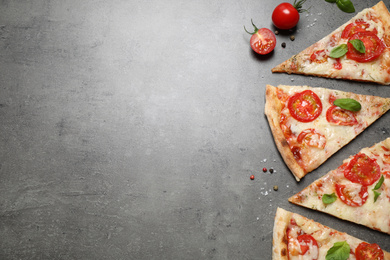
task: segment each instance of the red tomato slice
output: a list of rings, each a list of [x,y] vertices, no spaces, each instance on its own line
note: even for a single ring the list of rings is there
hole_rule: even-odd
[[[318,50],[314,52],[313,52],[310,57],[310,61],[312,62],[319,63],[319,64],[327,62],[328,56],[325,50]]]
[[[357,32],[365,32],[369,26],[369,24],[363,21],[357,21],[355,22],[350,24],[346,26],[341,35],[341,38],[346,39],[347,39]],[[372,32],[376,34],[377,32],[377,30],[375,28]]]
[[[354,113],[348,110],[343,109],[337,106],[332,105],[327,111],[326,114],[327,121],[330,123],[338,125],[351,126],[352,126],[358,123],[357,119],[355,117]]]
[[[259,29],[252,35],[250,40],[250,44],[252,48],[256,53],[263,54],[267,54],[269,53],[275,48],[276,44],[276,38],[273,32],[270,30],[266,28],[263,28]]]
[[[308,146],[315,147],[322,149],[324,149],[326,144],[326,137],[323,135],[319,133],[314,129],[306,129],[299,134],[297,138],[298,143],[304,143],[308,145]]]
[[[310,122],[314,120],[321,114],[322,110],[322,104],[320,98],[313,91],[309,90],[304,91],[296,94],[289,98],[288,103],[288,108],[292,117],[301,122]]]
[[[352,44],[348,41],[348,51],[346,55],[347,58],[350,59],[354,60],[358,62],[368,62],[374,60],[380,56],[383,52],[386,46],[385,45],[382,40],[379,39],[375,33],[366,31],[368,32],[359,32],[352,35],[349,39],[349,41],[351,40],[358,39],[362,41],[364,43],[365,47],[365,53],[361,53],[354,48]]]
[[[359,153],[352,158],[344,170],[344,176],[349,180],[354,183],[358,183],[367,186],[371,185],[377,181],[381,177],[380,167],[374,158],[372,159],[363,153]]]
[[[359,207],[363,205],[366,201],[368,197],[367,187],[365,186],[359,186],[361,187],[360,191],[355,189],[357,188],[351,185],[349,186],[339,184],[335,184],[336,191],[337,195],[341,200],[341,201],[350,206],[355,207]]]
[[[369,259],[376,260],[383,260],[384,258],[384,253],[380,247],[375,243],[371,244],[364,242],[363,242],[359,244],[355,251],[356,259],[357,260],[365,260]]]
[[[340,61],[340,58],[336,58],[334,64],[333,62],[333,67],[338,70],[341,70],[342,69],[342,65]]]
[[[300,245],[301,252],[299,253],[302,255],[304,255],[309,251],[310,254],[311,252],[308,250],[310,249],[310,245],[312,245],[312,247],[318,247],[318,244],[315,238],[308,234],[298,235],[297,239]],[[312,259],[315,260],[318,258],[318,253],[318,249],[316,251],[317,253],[315,256],[311,256]]]

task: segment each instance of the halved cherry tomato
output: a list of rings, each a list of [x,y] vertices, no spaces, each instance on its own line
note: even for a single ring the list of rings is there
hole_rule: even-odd
[[[275,48],[276,44],[276,38],[274,33],[270,30],[266,28],[264,28],[258,29],[252,20],[252,24],[254,28],[254,32],[252,33],[247,31],[245,27],[244,28],[246,32],[252,35],[250,39],[250,43],[251,47],[256,53],[263,54],[267,54],[269,53]]]
[[[374,158],[372,159],[363,153],[359,153],[352,158],[349,162],[347,166],[344,170],[344,176],[349,180],[354,183],[358,183],[367,186],[371,185],[377,181],[381,176],[380,167]]]
[[[304,143],[308,145],[308,146],[315,147],[322,149],[324,149],[326,144],[326,137],[323,135],[319,133],[314,129],[306,129],[299,134],[297,138],[298,143]]]
[[[332,105],[327,111],[326,114],[326,118],[328,122],[333,124],[340,125],[348,126],[352,126],[358,123],[357,119],[355,117],[354,113],[348,110],[343,109],[337,106]]]
[[[318,244],[315,238],[308,234],[298,235],[297,239],[300,245],[301,252],[300,253],[301,255],[305,255],[310,248],[310,245],[312,245],[312,247],[317,247],[316,253],[317,253],[315,256],[311,256],[312,259],[315,260],[318,258],[318,248]],[[309,253],[311,253],[310,251]]]
[[[357,32],[365,32],[369,26],[369,24],[363,21],[356,21],[356,22],[348,24],[343,31],[340,38],[347,39]],[[377,30],[375,28],[372,32],[376,34],[377,32]]]
[[[363,205],[366,201],[368,197],[367,187],[365,186],[360,186],[360,191],[355,189],[358,187],[351,185],[348,186],[339,184],[335,184],[335,187],[337,195],[340,199],[341,201],[350,206],[355,207],[359,207]]]
[[[364,242],[363,242],[359,244],[355,251],[356,259],[357,260],[383,260],[384,258],[384,253],[380,247],[375,243],[371,244]]]
[[[314,120],[321,114],[322,110],[322,103],[319,97],[313,91],[309,90],[304,91],[299,93],[294,94],[288,101],[288,108],[292,117],[301,122],[310,122]]]
[[[310,57],[310,62],[314,62],[319,64],[327,62],[328,59],[328,55],[327,55],[325,50],[317,50],[312,53]]]
[[[354,34],[349,38],[348,45],[348,51],[346,55],[347,58],[354,60],[358,62],[368,62],[374,60],[380,56],[383,52],[386,47],[382,40],[378,38],[376,34],[372,32],[367,31],[365,32],[359,32]],[[365,53],[361,53],[354,48],[350,41],[355,39],[358,39],[362,41],[365,47]]]

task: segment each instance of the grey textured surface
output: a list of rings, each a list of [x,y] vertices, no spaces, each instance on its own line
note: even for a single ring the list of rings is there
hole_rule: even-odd
[[[390,251],[390,236],[313,211],[289,204],[287,199],[323,174],[338,166],[342,160],[360,149],[390,136],[390,114],[385,115],[313,173],[297,184],[287,169],[275,147],[264,113],[264,92],[266,84],[312,85],[390,97],[390,88],[376,85],[270,73],[271,68],[329,33],[354,15],[341,12],[336,6],[324,1],[307,0],[306,6],[311,6],[310,14],[302,14],[297,30],[277,35],[277,48],[269,55],[261,57],[250,51],[249,38],[242,27],[251,28],[250,18],[260,27],[272,28],[271,13],[280,0],[244,1],[219,0],[211,1],[64,0],[2,0],[0,6],[0,259],[271,259],[273,217],[277,207],[282,207],[363,239],[380,244],[383,249]],[[375,4],[374,0],[353,0],[357,11]],[[262,167],[275,168],[275,174],[262,173]],[[297,37],[295,41],[288,40],[291,33]],[[286,42],[287,48],[279,47],[282,42]],[[253,181],[249,179],[251,173],[257,178]],[[271,189],[275,185],[279,186],[278,192]]]

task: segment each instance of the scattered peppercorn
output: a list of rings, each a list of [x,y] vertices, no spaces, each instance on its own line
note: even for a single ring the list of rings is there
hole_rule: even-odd
[[[278,190],[278,186],[276,185],[272,188],[276,191]]]
[[[279,31],[275,30],[274,34],[275,32],[275,35],[277,35],[279,34]]]
[[[267,168],[264,167],[263,170],[263,172],[267,172]]]
[[[282,48],[285,48],[286,47],[286,43],[284,42],[281,44]]]
[[[291,35],[290,38],[291,41],[294,41],[295,40],[295,36],[293,35]]]
[[[255,176],[254,178],[254,175],[251,175],[250,178],[252,180],[254,180]]]
[[[274,172],[273,168],[270,168],[269,171],[271,174]]]

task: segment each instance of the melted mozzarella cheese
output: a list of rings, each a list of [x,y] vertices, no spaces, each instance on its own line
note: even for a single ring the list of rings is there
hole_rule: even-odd
[[[352,207],[345,204],[339,199],[330,204],[326,205],[322,202],[322,196],[325,194],[331,194],[335,192],[334,186],[336,182],[344,185],[348,185],[352,192],[358,193],[360,191],[359,184],[355,184],[343,177],[343,172],[339,173],[335,170],[330,172],[309,186],[300,193],[301,196],[306,195],[304,200],[300,203],[303,206],[325,212],[343,219],[362,224],[374,229],[377,229],[390,234],[390,215],[389,211],[390,207],[390,179],[386,177],[381,187],[376,191],[382,194],[374,202],[374,194],[373,190],[378,181],[367,187],[368,192],[366,195],[368,197],[365,203],[359,207]],[[360,152],[365,154],[372,158],[374,158],[380,167],[382,173],[390,170],[390,164],[383,162],[382,157],[384,151],[383,147],[390,150],[390,137],[388,139],[369,148],[363,148]],[[342,163],[347,163],[353,158],[351,157]],[[389,150],[386,154],[390,154]],[[353,194],[358,198],[357,194]],[[336,173],[339,175],[335,177]]]
[[[362,63],[347,59],[345,55],[338,60],[342,66],[342,70],[337,70],[333,65],[338,61],[329,57],[326,62],[320,64],[313,62],[309,59],[303,58],[302,68],[300,70],[306,73],[311,74],[329,75],[338,78],[355,78],[370,81],[384,81],[385,78],[388,77],[388,73],[382,68],[380,58],[370,62]],[[341,36],[343,29],[351,22],[348,22],[333,32],[332,36],[338,39],[337,45],[331,44],[330,37],[325,37],[315,44],[315,49],[308,48],[307,50],[309,53],[304,54],[310,57],[310,54],[317,50],[324,50],[328,55],[334,47],[347,43],[348,39],[342,39]],[[385,31],[382,23],[379,19],[375,21],[368,18],[373,12],[371,8],[367,8],[355,16],[354,20],[362,20],[370,26],[365,30],[370,31],[377,30],[377,35],[379,39],[382,39]],[[390,56],[387,51],[382,55]]]

